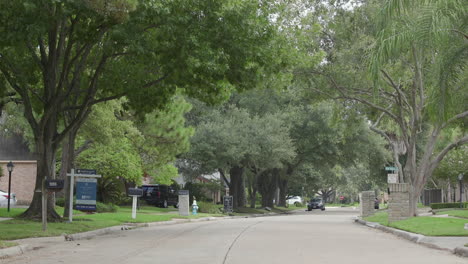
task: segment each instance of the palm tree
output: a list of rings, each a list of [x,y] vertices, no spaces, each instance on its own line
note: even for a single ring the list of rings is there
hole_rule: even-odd
[[[392,144],[395,162],[399,169],[400,179],[411,185],[411,213],[415,214],[417,201],[425,184],[446,154],[452,149],[468,142],[468,136],[462,131],[455,140],[441,147],[437,144],[441,139],[440,135],[445,130],[466,124],[468,113],[467,61],[468,57],[468,6],[464,0],[388,0],[379,15],[377,40],[370,54],[370,70],[374,78],[374,92],[386,98],[387,105],[375,105],[370,101],[360,101],[379,110],[381,114],[372,125],[372,129],[386,138]],[[397,140],[378,125],[383,119],[397,126]],[[405,162],[400,162],[402,154],[406,157]]]

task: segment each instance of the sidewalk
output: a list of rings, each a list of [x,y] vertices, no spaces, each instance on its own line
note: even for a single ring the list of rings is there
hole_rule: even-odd
[[[405,231],[381,225],[377,223],[369,222],[356,218],[354,222],[373,228],[381,230],[385,232],[391,233],[397,236],[419,244],[421,244],[433,248],[448,251],[460,256],[468,258],[468,247],[463,246],[468,243],[468,237],[442,237],[426,236]]]

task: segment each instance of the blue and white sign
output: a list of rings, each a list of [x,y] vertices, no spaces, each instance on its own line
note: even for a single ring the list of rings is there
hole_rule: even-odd
[[[77,178],[76,183],[76,209],[86,211],[96,211],[96,202],[97,182],[97,178]]]

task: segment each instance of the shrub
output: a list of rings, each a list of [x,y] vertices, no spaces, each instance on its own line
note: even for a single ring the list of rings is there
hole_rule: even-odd
[[[65,203],[65,198],[56,198],[55,202],[56,206],[64,207]]]
[[[55,202],[56,206],[63,207],[65,207],[65,198],[61,197],[62,198],[56,198]],[[73,205],[77,204],[76,203],[76,199],[74,196]]]
[[[456,203],[431,203],[430,206],[432,209],[436,209],[453,208],[460,208],[460,203],[458,202]],[[462,204],[463,208],[468,208],[468,202],[463,202]]]
[[[111,212],[115,212],[120,208],[116,205],[112,204],[107,204],[99,202],[97,202],[96,205],[96,210],[98,213]]]
[[[197,201],[197,204],[199,208],[199,212],[202,213],[217,214],[221,213],[220,209],[222,206],[214,204],[211,202],[207,202]]]
[[[304,205],[302,203],[298,202],[296,202],[295,205],[297,207],[301,207]]]

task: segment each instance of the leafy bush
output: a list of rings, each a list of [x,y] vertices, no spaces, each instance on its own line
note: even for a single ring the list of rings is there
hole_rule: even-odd
[[[430,206],[432,209],[436,209],[453,208],[460,208],[460,203],[458,202],[456,203],[431,203]],[[468,208],[468,202],[463,202],[462,204],[463,208]]]
[[[56,198],[55,202],[56,206],[64,207],[65,203],[65,198]]]
[[[55,204],[57,205],[55,206],[65,207],[65,198],[56,198]],[[73,205],[77,204],[76,203],[76,199],[74,196]]]
[[[205,200],[209,198],[205,195],[206,192],[202,183],[198,183],[188,182],[185,185],[184,189],[189,191],[189,199],[190,199],[189,203],[192,204],[193,202],[193,198],[195,195],[197,202],[202,201],[207,201]]]
[[[199,208],[199,212],[202,213],[217,214],[221,213],[221,210],[219,208],[223,207],[222,206],[214,204],[210,202],[207,202],[197,201],[197,204]]]
[[[304,205],[302,203],[298,202],[296,202],[295,205],[297,207],[301,207]]]
[[[96,203],[97,211],[98,213],[111,212],[118,212],[116,211],[120,208],[116,205],[112,204],[107,204],[99,202]]]

